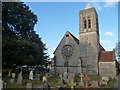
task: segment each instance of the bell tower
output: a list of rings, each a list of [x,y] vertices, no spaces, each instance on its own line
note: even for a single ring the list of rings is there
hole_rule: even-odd
[[[99,43],[99,33],[98,20],[98,16],[96,11],[95,8],[91,8],[89,3],[88,3],[85,9],[85,10],[80,11],[79,16],[79,43],[80,47],[79,45],[80,50],[79,50],[82,66],[82,72],[83,74],[92,75],[98,75],[98,63],[97,65],[98,59]]]

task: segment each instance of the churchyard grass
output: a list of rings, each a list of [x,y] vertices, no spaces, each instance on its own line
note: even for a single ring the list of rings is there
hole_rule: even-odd
[[[113,88],[113,87],[117,81],[116,79],[110,79],[110,80],[107,85],[105,85],[101,88]]]
[[[59,77],[56,75],[51,75],[53,76],[49,76],[48,79],[48,84],[52,87],[60,86],[65,87],[63,86],[70,87],[67,85],[63,85],[59,83]],[[22,83],[24,84],[22,85],[15,83],[10,83],[10,80],[11,78],[7,76],[7,74],[4,76],[3,77],[4,82],[8,83],[7,84],[7,88],[26,88],[26,84]],[[28,77],[30,76],[25,74],[23,76],[23,82],[28,83],[32,83],[33,87],[34,88],[39,86],[43,86],[45,84],[40,80],[30,80]],[[112,88],[115,84],[117,80],[115,79],[110,79],[110,80],[107,85],[103,85],[102,87],[99,88]],[[101,82],[101,77],[99,76],[88,76],[90,79],[90,81],[94,80],[99,82],[100,80]],[[79,75],[76,75],[75,78],[77,85],[79,83],[81,79]],[[76,88],[85,88],[85,86],[83,87],[76,86]],[[9,71],[10,70],[5,70],[5,72]],[[84,79],[83,82],[85,82]]]

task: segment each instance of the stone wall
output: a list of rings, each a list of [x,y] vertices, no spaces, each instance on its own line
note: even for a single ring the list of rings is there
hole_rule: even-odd
[[[82,63],[83,69],[82,67],[83,74],[92,75],[98,75],[98,63],[97,65],[98,57],[98,51],[100,50],[99,37],[98,19],[97,12],[96,14],[95,8],[89,8],[91,9],[86,9],[82,11],[80,11],[79,20],[79,26],[80,24],[79,28],[80,34],[79,38],[80,42],[79,46],[80,48],[79,53],[81,54],[79,54],[82,59]],[[91,21],[91,26],[89,29],[88,24],[88,19],[92,20]],[[84,20],[86,20],[87,27],[85,29],[84,24]]]
[[[100,76],[104,76],[115,77],[116,75],[116,66],[115,61],[111,62],[99,62],[99,74]]]
[[[76,74],[81,72],[80,71],[78,68],[79,64],[79,55],[78,51],[79,53],[79,48],[77,43],[76,42],[69,33],[66,33],[62,40],[56,49],[54,53],[55,58],[56,57],[54,61],[55,63],[54,67],[55,66],[55,68],[54,68],[56,73],[58,73],[63,72],[61,73],[66,72],[68,72],[66,71],[71,72]],[[68,44],[72,46],[73,48],[73,53],[71,57],[67,60],[68,61],[68,65],[66,67],[66,65],[65,62],[66,64],[66,60],[63,56],[62,53],[62,49],[64,45],[68,45]],[[66,34],[69,34],[69,37],[66,37]]]

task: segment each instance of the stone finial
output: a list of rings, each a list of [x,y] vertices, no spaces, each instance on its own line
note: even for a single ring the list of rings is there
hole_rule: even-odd
[[[87,9],[91,8],[90,3],[91,2],[88,2],[85,8],[86,9]]]

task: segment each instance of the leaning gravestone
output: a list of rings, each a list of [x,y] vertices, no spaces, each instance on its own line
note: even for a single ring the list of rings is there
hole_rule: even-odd
[[[17,82],[18,84],[22,84],[23,77],[22,76],[22,70],[18,75]]]
[[[91,87],[98,87],[98,82],[93,80],[91,83]]]

